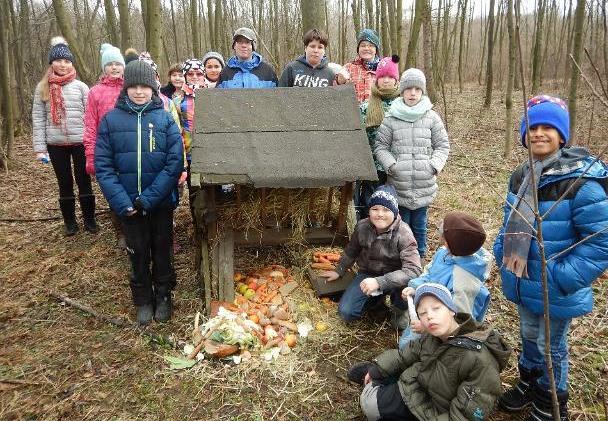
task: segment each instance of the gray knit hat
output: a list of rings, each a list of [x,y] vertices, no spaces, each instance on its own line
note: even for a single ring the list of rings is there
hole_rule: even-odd
[[[156,95],[158,92],[158,85],[156,79],[156,74],[153,68],[147,63],[141,60],[135,60],[128,63],[125,68],[124,75],[124,83],[123,88],[126,92],[126,89],[135,85],[144,85],[151,88]]]
[[[400,93],[402,94],[408,88],[413,87],[417,87],[421,89],[424,95],[426,92],[426,78],[424,74],[420,69],[415,68],[410,68],[403,73],[400,80]]]
[[[220,53],[213,51],[208,51],[202,58],[203,67],[205,65],[206,61],[213,58],[219,61],[223,69],[224,66],[225,68],[225,62],[223,57]]]
[[[421,300],[425,296],[432,296],[443,303],[446,307],[452,311],[452,312],[457,313],[457,309],[452,297],[451,293],[444,285],[436,283],[425,283],[416,288],[414,299],[414,303],[416,310]]]

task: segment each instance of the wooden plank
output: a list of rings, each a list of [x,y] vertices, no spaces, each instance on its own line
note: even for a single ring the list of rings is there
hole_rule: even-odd
[[[301,88],[296,90],[289,88],[222,90],[202,90],[196,94],[196,109],[206,110],[195,118],[195,144],[199,139],[199,133],[217,133],[226,134],[241,132],[262,132],[355,130],[361,128],[358,105],[352,84],[333,87]]]
[[[226,229],[222,235],[222,238],[219,246],[218,261],[218,273],[219,277],[218,281],[220,293],[219,294],[219,299],[225,301],[232,302],[234,299],[234,285],[233,281],[234,269],[233,259],[234,251],[234,234],[232,229]]]
[[[208,316],[210,314],[211,306],[211,287],[211,272],[209,250],[208,246],[208,242],[206,238],[201,238],[200,242],[201,244],[201,269],[203,281],[203,285],[202,285],[204,292],[205,311]]]
[[[324,225],[328,226],[331,219],[332,202],[333,202],[334,187],[330,187],[328,190],[326,209],[324,220]]]
[[[292,229],[288,228],[277,229],[269,228],[261,232],[256,230],[242,231],[238,231],[234,233],[234,245],[242,247],[252,247],[282,245],[288,242],[293,234]],[[321,228],[307,228],[304,234],[304,241],[309,244],[344,245],[348,242],[348,237],[344,235],[336,233],[333,229],[323,227]]]
[[[353,183],[348,183],[341,188],[341,195],[339,207],[338,218],[336,226],[336,233],[347,234],[347,228],[346,224],[347,216],[347,210],[349,202],[352,200],[353,192]]]

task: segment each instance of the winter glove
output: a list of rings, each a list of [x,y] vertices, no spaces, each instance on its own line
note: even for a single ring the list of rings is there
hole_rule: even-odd
[[[48,153],[40,152],[36,154],[36,160],[47,165],[50,161]]]
[[[146,212],[141,201],[139,197],[137,198],[136,198],[133,204],[134,210],[135,210],[142,215],[146,215]]]

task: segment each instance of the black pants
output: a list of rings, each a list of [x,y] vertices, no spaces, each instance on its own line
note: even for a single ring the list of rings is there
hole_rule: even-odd
[[[356,211],[358,220],[366,218],[369,216],[369,203],[371,196],[378,187],[386,183],[387,179],[387,174],[383,171],[377,171],[377,174],[379,181],[360,181],[355,183],[354,200],[355,209]]]
[[[85,171],[86,161],[84,151],[84,146],[81,144],[73,146],[63,146],[47,145],[47,150],[58,182],[60,198],[75,198],[73,184],[75,178],[80,196],[92,195],[91,177]],[[72,176],[72,161],[74,171]]]
[[[132,267],[132,272],[130,285],[134,304],[138,306],[152,304],[154,297],[161,298],[168,295],[176,284],[176,277],[174,269],[172,248],[173,244],[173,209],[159,209],[142,216],[139,212],[130,217],[121,217],[122,226],[126,239],[128,253]]]

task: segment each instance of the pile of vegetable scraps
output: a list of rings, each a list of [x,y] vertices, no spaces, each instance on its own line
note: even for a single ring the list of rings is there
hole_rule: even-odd
[[[306,337],[312,329],[311,321],[306,320],[295,323],[296,318],[286,298],[298,285],[285,267],[278,265],[271,265],[245,274],[238,272],[234,274],[236,297],[233,303],[213,301],[211,311],[211,318],[204,324],[198,326],[198,313],[195,322],[195,327],[192,333],[193,344],[186,345],[184,352],[190,360],[203,358],[207,356],[219,358],[230,358],[237,364],[252,357],[252,354],[259,354],[269,361],[283,354],[287,354],[297,345],[298,337]]]

